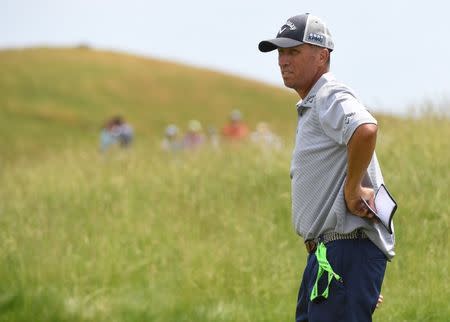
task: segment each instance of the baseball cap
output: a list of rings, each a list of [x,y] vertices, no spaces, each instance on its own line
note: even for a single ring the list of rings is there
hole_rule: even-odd
[[[283,24],[277,34],[276,38],[268,40],[261,41],[258,47],[261,52],[269,52],[279,48],[288,48],[297,46],[306,43],[326,48],[328,48],[331,52],[334,48],[334,44],[330,33],[326,25],[321,19],[313,15],[306,13],[289,18],[284,25]]]

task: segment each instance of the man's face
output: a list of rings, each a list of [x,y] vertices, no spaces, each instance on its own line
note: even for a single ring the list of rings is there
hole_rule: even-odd
[[[278,62],[283,80],[286,87],[294,89],[304,97],[317,80],[320,67],[323,63],[320,59],[320,49],[315,46],[312,46],[307,44],[303,44],[298,46],[290,48],[278,48]]]

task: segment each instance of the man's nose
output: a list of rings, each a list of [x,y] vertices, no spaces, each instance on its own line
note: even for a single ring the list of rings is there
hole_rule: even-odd
[[[285,66],[287,66],[289,64],[289,60],[287,56],[287,55],[280,53],[279,52],[278,61],[280,67]]]

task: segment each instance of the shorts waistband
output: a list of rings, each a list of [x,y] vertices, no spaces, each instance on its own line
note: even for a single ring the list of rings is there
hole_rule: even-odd
[[[322,235],[317,238],[312,239],[305,241],[306,250],[309,254],[315,251],[319,243],[322,242],[326,244],[333,241],[340,240],[363,239],[368,238],[365,232],[361,229],[357,229],[347,234],[343,234],[335,232],[329,232]]]

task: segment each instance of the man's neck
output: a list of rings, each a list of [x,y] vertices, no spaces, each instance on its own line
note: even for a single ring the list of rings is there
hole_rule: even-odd
[[[324,69],[326,70],[322,70],[318,71],[314,78],[312,80],[310,84],[307,88],[303,89],[300,89],[296,90],[301,99],[303,99],[306,97],[313,87],[322,76],[323,75],[328,72],[328,69]]]

